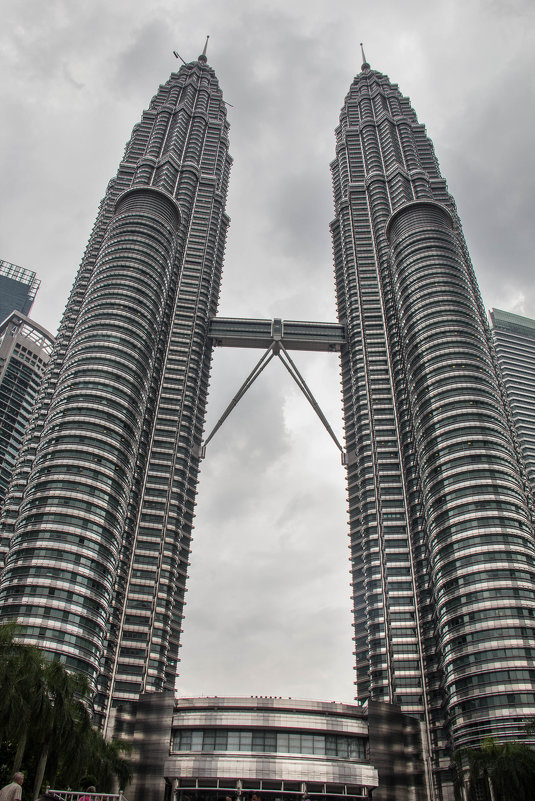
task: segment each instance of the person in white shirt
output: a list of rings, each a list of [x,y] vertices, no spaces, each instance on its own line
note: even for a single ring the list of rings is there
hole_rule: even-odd
[[[21,801],[22,791],[22,787],[24,776],[22,772],[18,772],[13,775],[11,783],[3,787],[0,791],[0,801]]]

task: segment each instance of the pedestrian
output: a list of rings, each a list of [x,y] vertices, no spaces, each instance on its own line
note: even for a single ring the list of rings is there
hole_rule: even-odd
[[[20,801],[22,794],[22,787],[24,776],[22,772],[17,772],[13,775],[11,783],[3,787],[0,791],[0,801]]]
[[[83,795],[77,800],[80,801],[95,801],[88,795]],[[96,787],[94,786],[91,786],[87,787],[85,792],[88,793],[95,793],[96,791]]]

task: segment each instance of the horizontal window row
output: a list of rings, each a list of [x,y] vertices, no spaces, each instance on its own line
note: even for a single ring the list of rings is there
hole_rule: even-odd
[[[365,759],[365,740],[361,738],[341,735],[311,734],[305,733],[268,730],[210,729],[191,730],[185,729],[173,732],[172,750],[177,751],[235,751],[312,754],[345,759]]]

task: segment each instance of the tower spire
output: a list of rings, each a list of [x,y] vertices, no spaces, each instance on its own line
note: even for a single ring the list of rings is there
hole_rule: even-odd
[[[363,63],[362,64],[362,70],[366,70],[370,69],[370,66],[366,59],[364,50],[363,45],[361,41],[360,45]]]
[[[205,63],[207,62],[207,56],[206,56],[208,41],[210,37],[207,35],[205,44],[202,53],[198,58],[198,61]]]

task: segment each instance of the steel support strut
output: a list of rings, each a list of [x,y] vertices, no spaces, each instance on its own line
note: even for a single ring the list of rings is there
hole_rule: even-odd
[[[316,413],[325,428],[341,453],[342,463],[346,463],[346,455],[340,443],[303,377],[299,371],[281,340],[275,338],[269,347],[243,383],[219,419],[201,447],[201,459],[206,455],[206,448],[208,444],[244,395],[275,355],[278,356]]]

